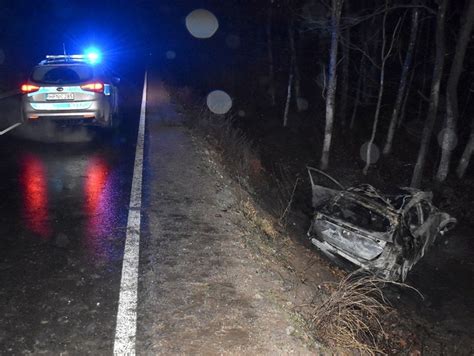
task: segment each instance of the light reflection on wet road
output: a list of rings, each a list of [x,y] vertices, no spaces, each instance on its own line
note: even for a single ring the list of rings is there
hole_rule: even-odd
[[[139,113],[139,100],[126,110],[128,123],[118,135],[106,135],[96,133],[93,139],[80,143],[44,143],[3,136],[0,142],[0,284],[0,354],[50,353],[110,353],[112,349],[120,281],[120,277],[132,172],[136,129]]]
[[[22,213],[22,219],[29,230],[34,233],[46,239],[51,235],[51,230],[48,219],[48,197],[46,175],[46,170],[42,161],[36,155],[28,154],[20,159],[20,165],[19,180],[21,189]]]
[[[92,151],[84,154],[47,152],[47,153],[30,152],[23,154],[20,158],[20,167],[18,179],[20,183],[22,212],[21,216],[26,228],[29,232],[46,240],[50,240],[62,232],[64,222],[68,228],[70,217],[63,219],[54,219],[58,214],[58,209],[70,210],[71,218],[77,217],[83,225],[83,234],[85,238],[82,245],[92,258],[104,257],[111,248],[108,236],[120,225],[120,213],[119,208],[120,198],[125,192],[120,191],[120,177],[122,173],[118,171],[117,163],[114,162],[114,156],[110,153]]]

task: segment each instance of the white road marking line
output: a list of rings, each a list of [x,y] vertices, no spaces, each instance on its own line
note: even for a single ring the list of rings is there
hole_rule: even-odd
[[[17,123],[13,125],[2,131],[0,131],[0,135],[3,135],[8,132],[21,125],[23,124],[21,123]]]
[[[142,186],[143,160],[146,107],[147,93],[147,73],[145,73],[145,77],[142,98],[134,167],[131,191],[127,229],[123,261],[122,269],[120,293],[114,344],[114,355],[124,355],[131,356],[135,355],[136,330],[137,326],[137,304],[138,282],[139,252],[140,229],[141,219],[140,212],[141,208]]]

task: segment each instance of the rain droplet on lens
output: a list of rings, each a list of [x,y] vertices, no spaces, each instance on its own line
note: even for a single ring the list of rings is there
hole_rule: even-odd
[[[373,143],[372,143],[370,147],[370,151],[369,162],[367,163],[373,164],[377,162],[379,160],[380,156],[380,151],[378,147],[378,146]],[[361,159],[365,162],[367,162],[367,151],[369,146],[369,142],[365,142],[362,146],[360,150],[360,155]]]
[[[232,100],[230,96],[225,92],[221,90],[215,90],[208,94],[207,99],[207,105],[210,111],[216,114],[221,114],[219,115],[226,114],[232,107]]]
[[[176,58],[176,54],[175,52],[170,50],[171,51],[167,51],[166,54],[166,58],[170,60],[174,59]]]
[[[240,117],[244,117],[246,116],[246,112],[243,110],[239,110],[238,112],[238,116]]]
[[[186,27],[193,37],[202,39],[206,39],[211,37],[215,34],[219,27],[219,23],[215,15],[209,11],[204,9],[196,9],[186,16],[185,24],[186,22]]]
[[[309,105],[308,101],[304,98],[300,97],[299,96],[296,100],[297,107],[299,111],[304,111],[308,110],[309,106]]]
[[[449,129],[445,128],[439,132],[437,139],[438,139],[438,143],[443,150],[447,150],[450,151],[454,149],[457,146],[458,142],[457,134],[451,129]]]

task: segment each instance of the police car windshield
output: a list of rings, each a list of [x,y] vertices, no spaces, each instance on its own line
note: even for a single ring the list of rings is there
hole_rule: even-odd
[[[34,82],[46,84],[72,84],[79,83],[91,80],[93,77],[93,71],[91,67],[86,65],[60,65],[56,66],[39,66],[35,68],[32,74],[32,79]]]

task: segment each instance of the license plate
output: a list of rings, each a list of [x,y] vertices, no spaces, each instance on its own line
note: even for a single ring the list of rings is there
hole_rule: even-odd
[[[74,100],[74,94],[72,93],[48,93],[46,97],[46,100]]]

